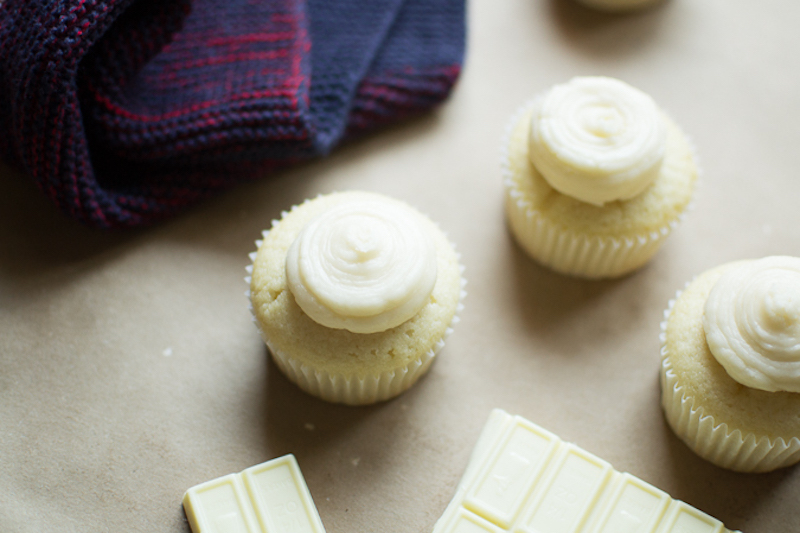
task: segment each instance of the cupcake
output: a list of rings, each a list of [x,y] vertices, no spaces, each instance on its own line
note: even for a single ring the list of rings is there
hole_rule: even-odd
[[[603,77],[579,77],[553,88],[523,106],[512,119],[504,146],[503,162],[506,214],[511,232],[519,244],[532,258],[560,273],[590,278],[618,277],[639,268],[653,256],[688,207],[698,176],[698,171],[689,141],[673,121],[660,110],[649,96],[619,80]]]
[[[710,270],[695,278],[670,304],[662,324],[662,359],[661,372],[662,404],[668,423],[679,437],[700,456],[719,466],[742,472],[763,472],[800,462],[800,257],[773,256],[762,259],[732,262]]]
[[[373,193],[345,192],[321,196],[290,209],[263,236],[248,268],[249,295],[255,322],[278,367],[304,391],[328,401],[356,405],[386,400],[403,392],[426,372],[458,318],[464,285],[459,257],[442,231],[428,218],[402,202]]]

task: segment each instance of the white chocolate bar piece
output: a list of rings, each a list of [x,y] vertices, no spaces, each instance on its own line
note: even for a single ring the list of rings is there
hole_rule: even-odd
[[[326,533],[294,455],[290,454],[246,469],[240,473],[227,475],[190,488],[183,497],[183,506],[193,533]]]
[[[513,416],[498,409],[493,411],[480,437],[455,496],[434,528],[434,533],[732,533],[718,520],[680,501],[672,499],[668,494],[629,474],[618,472],[608,463],[519,416]]]

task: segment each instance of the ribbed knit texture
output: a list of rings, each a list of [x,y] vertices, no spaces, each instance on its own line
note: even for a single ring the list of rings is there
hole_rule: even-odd
[[[65,213],[89,225],[105,228],[131,227],[155,222],[241,181],[267,174],[270,170],[329,152],[338,143],[436,105],[447,96],[460,70],[464,45],[464,0],[7,0],[0,2],[0,154],[34,178],[41,190]]]

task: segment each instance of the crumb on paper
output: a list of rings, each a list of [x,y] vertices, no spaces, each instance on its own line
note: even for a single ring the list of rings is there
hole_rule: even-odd
[[[173,352],[173,351],[171,347],[167,347],[162,353],[163,356],[168,357],[172,356]]]
[[[358,465],[360,461],[360,457],[356,457],[356,458],[351,459],[351,462],[353,466],[358,466]]]
[[[308,423],[308,422],[304,424],[305,429],[309,431],[313,431],[315,428],[314,424],[312,423]]]

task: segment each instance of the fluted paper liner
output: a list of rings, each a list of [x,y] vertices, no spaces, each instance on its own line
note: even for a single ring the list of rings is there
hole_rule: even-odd
[[[800,439],[793,437],[788,442],[781,437],[775,439],[750,433],[743,434],[739,428],[731,431],[726,423],[717,423],[712,415],[706,413],[700,402],[686,394],[672,366],[666,346],[666,334],[667,320],[681,291],[670,301],[661,324],[661,372],[662,406],[668,423],[679,438],[701,457],[718,466],[740,472],[754,473],[771,471],[800,461]]]
[[[510,228],[518,244],[534,259],[560,273],[589,278],[605,278],[622,276],[644,265],[658,250],[666,238],[691,208],[692,203],[675,219],[657,230],[633,236],[620,238],[608,236],[585,235],[551,221],[530,205],[513,183],[510,161],[509,145],[515,125],[534,103],[533,98],[517,109],[507,125],[501,147],[501,164],[506,195],[506,214]],[[692,147],[692,156],[699,173],[699,166]]]
[[[387,400],[400,394],[412,386],[430,367],[435,357],[444,346],[446,338],[452,333],[454,325],[460,321],[460,313],[463,309],[466,281],[463,276],[464,268],[460,263],[460,254],[456,253],[459,262],[460,280],[460,292],[455,314],[441,338],[437,340],[431,348],[405,366],[378,374],[363,377],[341,374],[334,374],[313,368],[303,363],[297,358],[275,347],[260,326],[252,304],[250,289],[252,264],[246,267],[248,274],[244,279],[248,286],[246,292],[252,317],[260,335],[267,346],[277,366],[289,379],[307,393],[330,402],[352,405],[365,405]],[[249,257],[253,262],[257,252],[252,252]],[[258,249],[263,241],[259,240],[255,242]],[[265,229],[262,236],[266,237],[269,231]],[[451,241],[451,247],[456,248]],[[273,221],[273,225],[279,221]]]
[[[433,348],[405,367],[391,371],[384,372],[379,375],[360,378],[355,376],[339,375],[313,369],[291,356],[273,347],[262,331],[262,337],[267,345],[277,365],[289,379],[306,392],[329,402],[353,405],[364,405],[390,399],[400,394],[409,388],[427,371],[435,356],[445,343],[443,338],[438,341]],[[448,327],[445,337],[453,330]]]

